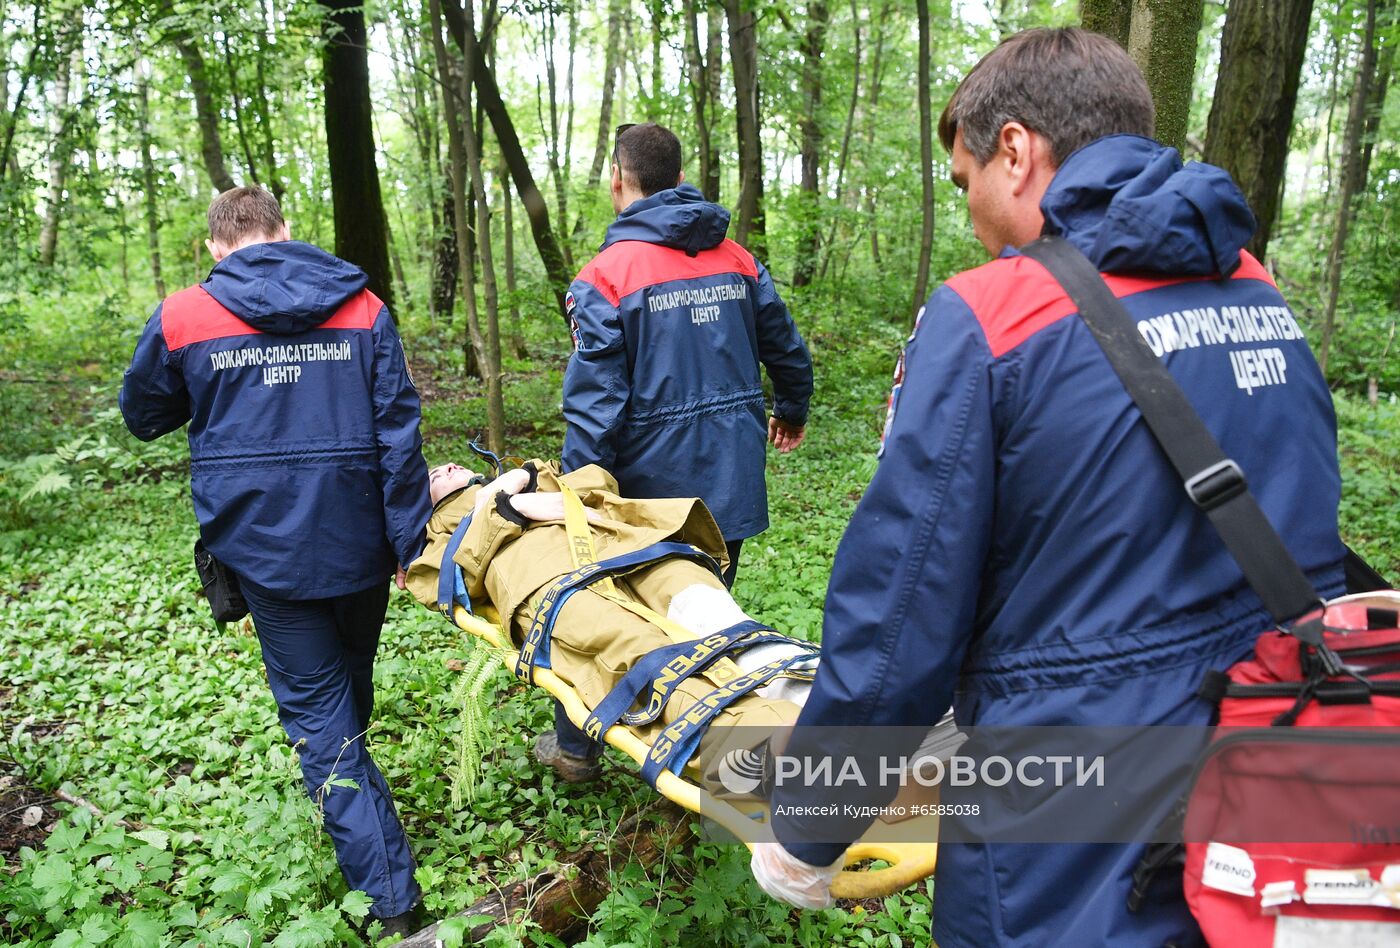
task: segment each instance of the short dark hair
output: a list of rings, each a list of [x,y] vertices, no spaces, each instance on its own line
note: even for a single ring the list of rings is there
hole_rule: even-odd
[[[250,236],[273,237],[285,223],[277,199],[262,187],[248,186],[233,188],[218,195],[209,206],[207,218],[210,235],[213,240],[226,244],[232,244]]]
[[[1101,137],[1121,132],[1152,137],[1156,113],[1148,86],[1137,64],[1119,44],[1107,37],[1078,28],[1041,28],[1023,31],[1006,38],[974,67],[958,86],[939,120],[939,136],[944,147],[951,153],[957,130],[962,129],[964,145],[979,164],[985,164],[997,150],[999,133],[1008,122],[1018,122],[1048,139],[1056,167],[1077,149]]]
[[[663,190],[676,187],[682,172],[681,145],[676,135],[669,129],[656,123],[649,122],[628,127],[618,136],[616,144],[616,160],[623,173],[632,177],[644,195],[650,195]]]

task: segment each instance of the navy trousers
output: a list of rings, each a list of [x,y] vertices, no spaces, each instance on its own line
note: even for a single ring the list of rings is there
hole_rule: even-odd
[[[554,709],[555,729],[559,746],[562,750],[577,757],[594,758],[602,754],[603,745],[590,739],[570,721],[561,703],[556,700]],[[722,577],[726,586],[732,589],[737,576],[740,551],[743,540],[726,541],[729,564]]]
[[[389,585],[385,583],[355,593],[318,600],[288,600],[269,597],[244,586],[243,592],[254,619],[268,679],[284,730],[298,750],[305,789],[323,813],[324,827],[332,838],[342,872],[350,888],[364,891],[373,899],[372,914],[383,919],[406,912],[416,904],[422,892],[413,878],[414,863],[388,787],[366,750],[364,737],[373,713],[372,668],[388,601]],[[353,780],[356,786],[327,786],[333,772],[336,780]]]

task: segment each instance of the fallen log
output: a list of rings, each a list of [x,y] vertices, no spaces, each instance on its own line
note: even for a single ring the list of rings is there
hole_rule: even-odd
[[[489,916],[489,920],[472,927],[464,943],[477,944],[494,928],[526,921],[563,940],[581,934],[589,918],[610,891],[609,869],[633,862],[647,868],[660,860],[664,854],[691,839],[691,814],[664,799],[624,820],[606,839],[606,849],[589,848],[561,860],[557,866],[474,903],[455,917]],[[397,943],[397,948],[436,948],[439,921]]]

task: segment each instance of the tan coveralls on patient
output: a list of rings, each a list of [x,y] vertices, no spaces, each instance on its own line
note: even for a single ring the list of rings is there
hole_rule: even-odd
[[[531,624],[535,605],[554,581],[575,569],[566,528],[562,521],[532,523],[524,528],[504,517],[490,501],[472,522],[455,556],[472,600],[489,599],[503,620],[509,615],[512,634],[518,645]],[[601,518],[589,523],[598,562],[668,540],[690,543],[725,565],[726,553],[722,534],[699,499],[629,499],[618,496],[616,482],[602,469],[592,464],[561,477],[555,465],[537,461],[539,492],[558,491],[561,479]],[[658,626],[599,594],[592,586],[576,591],[563,606],[553,629],[549,655],[552,671],[576,689],[589,708],[595,707],[636,661],[654,649],[677,640]],[[666,617],[674,595],[701,584],[723,591],[724,585],[709,569],[693,561],[673,557],[615,579],[618,592]],[[473,486],[444,498],[434,509],[427,528],[428,546],[407,572],[409,588],[423,605],[436,609],[439,567],[446,544],[463,517],[473,510],[480,487]],[[800,709],[793,703],[749,693],[717,715],[700,747],[699,762],[708,773],[710,759],[731,742],[711,740],[735,725],[770,727],[794,722]],[[647,743],[698,700],[741,672],[730,659],[723,659],[678,685],[657,722],[634,729]]]

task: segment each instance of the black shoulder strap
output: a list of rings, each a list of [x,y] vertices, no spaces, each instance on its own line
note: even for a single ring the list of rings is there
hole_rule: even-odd
[[[1142,338],[1133,320],[1087,258],[1066,239],[1046,236],[1021,248],[1021,253],[1044,265],[1069,295],[1180,478],[1190,499],[1209,517],[1249,583],[1278,624],[1286,624],[1316,609],[1321,600],[1256,502],[1237,463],[1227,457],[1171,375]]]

